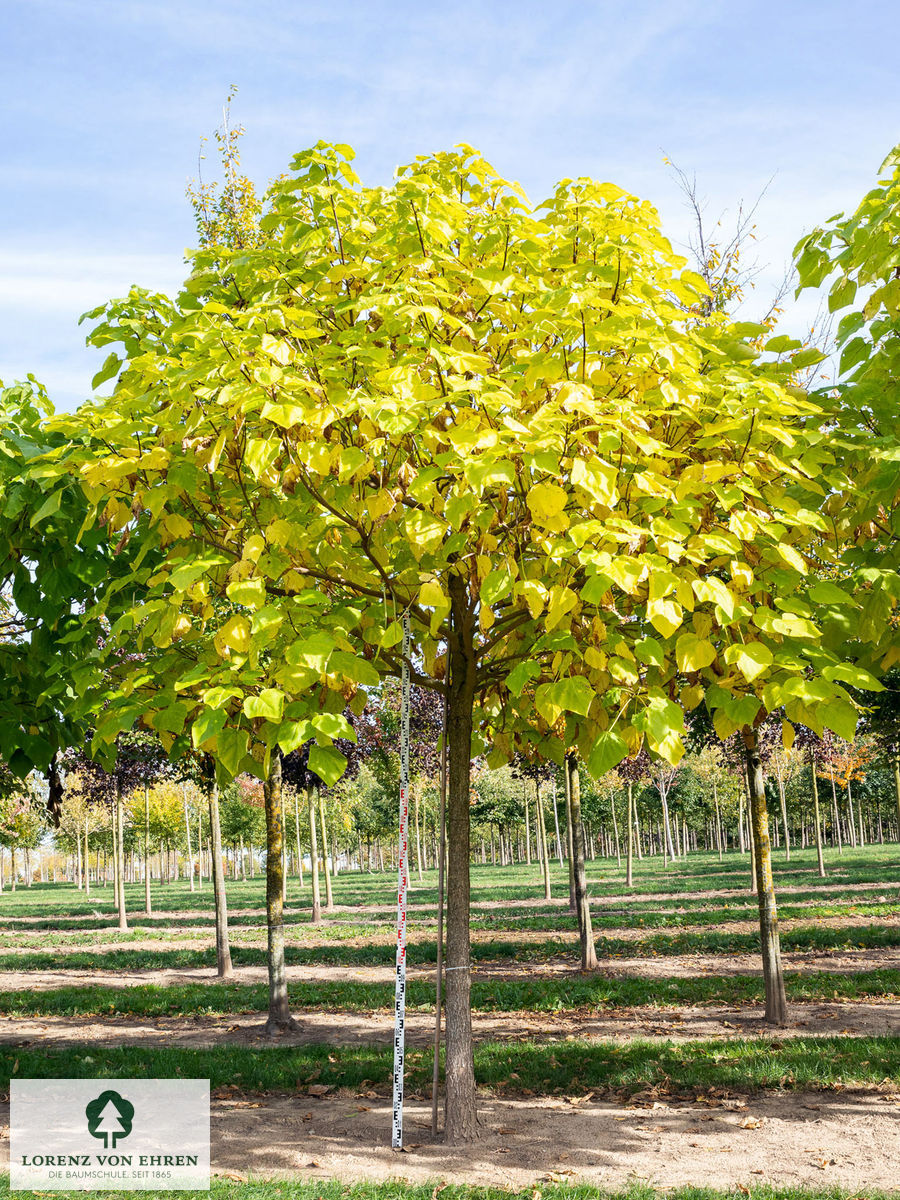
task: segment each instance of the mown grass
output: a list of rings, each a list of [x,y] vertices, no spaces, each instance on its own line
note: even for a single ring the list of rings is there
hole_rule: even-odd
[[[749,879],[749,856],[730,852],[720,864],[715,854],[695,853],[665,869],[659,857],[636,862],[634,888],[625,888],[622,868],[608,858],[588,863],[588,882],[597,897],[623,897],[648,891],[695,898],[698,892],[728,889],[746,890]],[[847,883],[878,883],[897,887],[897,845],[889,844],[846,851],[843,856],[827,853],[829,876],[820,881],[815,871],[815,850],[793,851],[790,864],[776,850],[774,864],[776,888],[799,887],[817,894]],[[2,912],[11,917],[42,916],[61,911],[89,916],[100,905],[112,906],[112,888],[96,886],[90,897],[68,884],[39,884],[0,896]],[[472,869],[472,906],[493,901],[542,900],[543,892],[540,871],[536,864],[503,868],[475,863]],[[341,873],[333,880],[336,903],[357,907],[376,904],[391,907],[397,877],[395,871]],[[192,893],[184,880],[154,887],[155,908],[162,914],[182,911],[213,912],[213,894],[209,885]],[[260,875],[251,880],[227,880],[226,887],[231,908],[263,908],[264,880]],[[437,904],[436,873],[428,870],[421,885],[414,871],[411,881],[415,903],[428,906]],[[567,893],[567,870],[554,861],[551,874],[555,895],[562,896]],[[143,904],[143,885],[126,885],[128,906],[139,910]],[[289,880],[289,905],[308,900],[308,886],[301,892],[295,879]]]
[[[209,968],[216,966],[215,947],[198,948],[108,949],[101,951],[55,949],[0,954],[0,970],[20,971],[91,970],[164,970]],[[628,958],[731,953],[753,953],[759,949],[759,937],[757,932],[728,932],[707,931],[660,934],[637,938],[597,936],[595,942],[600,958]],[[784,951],[829,951],[900,947],[900,923],[896,924],[832,929],[824,925],[781,931],[781,946]],[[288,945],[284,953],[288,965],[391,966],[395,959],[395,946],[386,939],[380,943],[357,946],[340,944]],[[474,942],[470,951],[474,962],[510,961],[535,963],[558,957],[569,959],[578,953],[574,934],[567,939],[555,938],[531,942],[505,941],[499,937],[487,942]],[[436,960],[436,941],[410,939],[408,956],[411,964],[433,964]],[[232,946],[232,960],[235,966],[266,965],[264,947]]]
[[[481,1042],[475,1046],[475,1068],[478,1085],[507,1094],[583,1094],[589,1091],[627,1096],[650,1088],[670,1097],[710,1090],[745,1093],[767,1088],[815,1090],[851,1087],[896,1086],[900,1079],[900,1039],[891,1037],[843,1038],[803,1038],[753,1040],[665,1042],[631,1041]],[[6,1086],[13,1075],[30,1078],[208,1078],[213,1088],[232,1084],[249,1091],[303,1091],[311,1083],[389,1093],[393,1051],[390,1045],[335,1046],[315,1044],[300,1046],[245,1047],[232,1045],[201,1048],[158,1046],[120,1047],[82,1045],[62,1048],[0,1047],[0,1085]],[[409,1094],[430,1094],[433,1050],[409,1048],[406,1057],[406,1081]]]
[[[179,1191],[179,1195],[190,1200],[290,1200],[434,1200],[438,1188],[442,1200],[534,1200],[535,1190],[533,1185],[518,1191],[482,1186],[447,1184],[439,1179],[423,1184],[399,1182],[346,1184],[338,1181],[256,1180],[237,1182],[213,1177],[209,1191]],[[858,1194],[835,1186],[820,1188],[755,1186],[721,1190],[699,1187],[664,1189],[637,1182],[620,1189],[607,1189],[585,1184],[541,1184],[540,1193],[543,1200],[658,1200],[661,1192],[670,1200],[858,1200]],[[102,1192],[108,1200],[133,1200],[134,1192],[110,1190]],[[867,1188],[866,1200],[894,1200],[897,1195]],[[173,1192],[147,1190],[140,1194],[148,1200],[169,1200]],[[0,1199],[11,1195],[7,1176],[0,1178]],[[62,1198],[84,1197],[85,1192],[54,1191],[52,1195]],[[49,1193],[17,1192],[20,1197],[44,1195]]]
[[[12,932],[0,932],[0,949],[96,945],[98,930],[103,930],[103,943],[122,944],[135,941],[178,941],[188,937],[214,937],[212,916],[150,918],[141,913],[129,913],[130,930],[118,931],[115,912],[110,913],[92,920],[62,917],[20,925],[11,920]],[[677,908],[659,908],[659,902],[632,902],[628,908],[606,912],[595,899],[591,921],[596,932],[627,928],[667,930],[691,926],[713,926],[742,921],[754,924],[759,920],[755,899],[721,900],[715,907],[703,896],[679,901]],[[351,920],[346,912],[324,913],[321,925],[313,925],[306,910],[285,913],[291,937],[312,945],[385,936],[385,930],[393,928],[393,912],[374,920]],[[471,924],[473,931],[499,934],[517,932],[573,933],[573,917],[559,905],[530,911],[524,917],[519,910],[483,912],[473,911]],[[779,904],[780,920],[825,921],[847,917],[891,918],[900,915],[900,903],[879,901],[860,903],[858,891],[831,903],[805,904],[786,902]],[[233,942],[265,937],[261,914],[232,914],[228,920]],[[415,911],[410,915],[409,930],[423,932],[436,927],[434,916]]]
[[[645,978],[537,974],[513,979],[481,977],[474,973],[470,1000],[475,1012],[511,1012],[560,1013],[645,1006],[678,1006],[702,1004],[736,1005],[760,1003],[764,997],[762,978],[747,975]],[[42,990],[19,990],[0,993],[0,1014],[12,1017],[53,1015],[68,1016],[153,1016],[193,1014],[220,1015],[263,1011],[267,1006],[267,985],[209,983],[164,986],[140,985],[121,987],[72,985]],[[786,990],[789,1001],[859,1000],[900,997],[900,969],[847,973],[807,972],[786,974]],[[389,1011],[393,1003],[393,982],[331,981],[292,981],[288,987],[292,1006],[298,1009],[355,1012]],[[428,1011],[434,1007],[434,985],[430,980],[411,977],[406,991],[409,1010]]]

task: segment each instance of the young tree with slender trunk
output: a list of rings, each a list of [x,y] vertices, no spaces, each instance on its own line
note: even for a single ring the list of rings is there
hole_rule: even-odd
[[[272,755],[269,773],[264,785],[267,836],[266,849],[267,866],[266,873],[267,951],[267,963],[269,979],[269,1011],[265,1028],[268,1036],[272,1037],[299,1028],[290,1011],[286,974],[283,908],[283,870],[284,832],[281,757],[278,753]]]
[[[581,951],[581,968],[583,972],[597,970],[598,962],[593,935],[585,868],[585,849],[581,807],[581,788],[577,756],[569,750],[565,760],[566,786],[569,802],[573,835],[572,839],[576,903]]]
[[[759,904],[759,914],[765,996],[765,1015],[768,1022],[781,1026],[787,1024],[787,1007],[780,951],[780,942],[773,877],[768,815],[765,794],[765,786],[756,731],[748,725],[741,731],[746,753],[748,789],[750,801],[751,833],[755,850],[755,866]]]
[[[214,892],[217,971],[219,978],[227,981],[233,977],[228,922],[219,803],[219,792],[213,761],[207,757],[205,765],[207,798],[210,826],[211,870]]]

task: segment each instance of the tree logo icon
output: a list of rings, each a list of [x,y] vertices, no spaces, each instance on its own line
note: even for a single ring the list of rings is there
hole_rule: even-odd
[[[118,1093],[112,1090],[106,1090],[87,1105],[85,1112],[88,1119],[88,1129],[92,1136],[104,1139],[104,1149],[115,1149],[118,1140],[128,1136],[131,1132],[135,1107]]]

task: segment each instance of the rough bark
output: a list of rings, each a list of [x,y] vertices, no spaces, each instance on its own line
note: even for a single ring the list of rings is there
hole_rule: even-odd
[[[299,1027],[290,1014],[286,975],[283,905],[284,867],[284,831],[281,759],[277,749],[272,755],[268,776],[264,784],[264,794],[266,829],[266,906],[267,928],[267,961],[269,988],[269,1007],[265,1030],[268,1036],[274,1036]]]
[[[470,998],[471,979],[469,914],[470,906],[470,791],[471,747],[477,666],[474,645],[474,614],[469,605],[466,583],[460,576],[450,576],[452,630],[449,641],[450,667],[448,694],[447,933],[445,1019],[446,1023],[445,1092],[445,1140],[451,1145],[473,1142],[478,1134]]]
[[[229,980],[234,976],[230,953],[224,871],[222,856],[222,846],[218,794],[218,787],[211,769],[208,769],[207,794],[209,811],[211,842],[210,852],[215,906],[217,972],[220,979]]]
[[[572,751],[566,755],[566,776],[573,831],[573,857],[576,901],[581,951],[581,971],[597,970],[598,963],[593,935],[586,881],[584,833],[581,815],[580,778],[576,755]]]
[[[754,845],[763,971],[765,988],[765,1018],[768,1023],[783,1026],[787,1020],[787,1009],[781,958],[777,910],[772,871],[772,857],[763,772],[759,753],[757,733],[746,725],[742,731],[746,757],[752,840]]]

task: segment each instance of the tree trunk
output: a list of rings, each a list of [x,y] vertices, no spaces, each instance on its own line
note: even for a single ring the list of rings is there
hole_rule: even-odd
[[[814,807],[815,836],[817,853],[817,864],[819,877],[824,878],[826,874],[824,863],[820,814],[820,810],[816,771],[816,761],[812,759],[812,780]]]
[[[776,769],[776,775],[779,793],[782,822],[785,850],[785,861],[790,863],[790,836],[788,822],[787,806],[779,755],[775,753],[774,758]]]
[[[564,861],[563,845],[560,834],[556,786],[556,779],[554,774],[552,782],[552,797],[556,839],[557,845],[557,855],[559,864],[562,865]],[[543,825],[547,826],[545,820]]]
[[[659,782],[657,786],[660,794],[663,818],[664,854],[664,859],[667,854],[670,861],[674,861],[676,857],[672,835],[670,817],[668,803],[668,786],[663,782]]]
[[[566,756],[566,774],[573,833],[573,857],[576,899],[581,949],[581,971],[597,970],[598,962],[593,937],[585,870],[585,856],[584,833],[581,815],[580,778],[576,755],[570,751]]]
[[[619,831],[617,819],[617,815],[615,809],[615,796],[613,795],[610,800],[613,825],[615,845],[615,850],[617,862],[617,868],[621,868],[621,857]]]
[[[751,833],[754,846],[765,995],[765,1020],[772,1024],[783,1026],[787,1020],[787,1008],[781,959],[777,910],[772,870],[772,858],[763,772],[759,754],[757,733],[748,725],[741,730],[746,752],[747,777],[751,814]]]
[[[470,797],[471,749],[477,666],[474,647],[474,614],[468,604],[467,586],[462,576],[452,575],[449,580],[452,628],[449,639],[450,671],[448,690],[447,935],[446,970],[445,1141],[451,1146],[476,1140],[477,1121],[470,995]]]
[[[898,826],[898,838],[900,838],[900,755],[894,755],[893,766],[895,793],[895,797],[897,810]]]
[[[325,878],[326,898],[326,911],[332,911],[334,907],[331,868],[329,860],[329,849],[327,837],[324,802],[321,789],[318,789],[318,806],[322,838],[322,853]]]
[[[307,792],[308,811],[310,830],[312,891],[312,923],[317,924],[321,922],[321,902],[319,882],[318,857],[318,844],[316,824],[315,803],[312,789],[308,787]]]
[[[420,807],[419,788],[417,784],[413,790],[415,831],[417,872],[419,885],[423,883],[423,856],[420,821]]]
[[[564,767],[565,783],[566,828],[566,839],[568,863],[569,893],[569,907],[572,912],[577,914],[574,868],[573,829],[573,823],[571,802],[570,781],[568,773]]]
[[[84,830],[84,865],[85,895],[90,896],[90,873],[89,850],[89,829],[87,821],[85,821]],[[54,869],[54,883],[55,881],[55,867]]]
[[[267,840],[266,847],[266,906],[267,928],[267,960],[269,991],[269,1007],[265,1030],[266,1034],[271,1037],[298,1027],[290,1013],[286,975],[283,906],[284,868],[284,832],[281,757],[277,747],[272,756],[268,776],[264,784],[264,796]]]
[[[302,852],[300,836],[299,811],[299,800],[297,791],[294,789],[295,829],[295,834],[297,865],[299,882],[299,886],[302,890],[304,884],[302,858]]]
[[[713,786],[715,813],[715,827],[717,848],[719,861],[721,862],[723,858],[723,833],[721,817],[721,813],[717,790],[717,784],[714,779]]]
[[[532,861],[530,833],[530,818],[527,782],[523,777],[524,826],[525,830],[525,852],[526,864],[530,866]]]
[[[182,785],[182,791],[185,823],[187,854],[187,867],[189,876],[190,890],[193,894],[195,890],[194,873],[194,862],[192,850],[190,823],[187,798],[187,790],[186,785]]]
[[[197,848],[198,870],[198,890],[202,890],[203,880],[203,852],[202,829],[202,816],[200,811],[200,807],[198,804],[197,825]]]
[[[545,900],[552,900],[552,895],[550,873],[549,848],[546,829],[546,822],[540,795],[540,786],[535,778],[535,801],[542,870],[544,885]]]
[[[217,970],[220,979],[229,980],[233,977],[233,971],[230,952],[224,870],[222,858],[222,846],[218,794],[218,788],[213,771],[212,762],[207,762],[207,769],[210,777],[208,784],[208,800],[211,841],[211,872],[214,888]]]
[[[145,913],[151,916],[152,910],[150,879],[150,854],[149,850],[150,832],[150,820],[149,787],[145,783],[144,788],[144,868],[145,892]]]
[[[630,779],[627,784],[627,813],[628,833],[626,867],[626,886],[633,887],[633,868],[634,828],[633,784]]]
[[[128,930],[124,888],[125,874],[124,865],[123,804],[120,785],[117,780],[115,807],[115,838],[117,850],[117,864],[116,868],[118,889],[117,895],[118,909],[118,929],[123,930]]]
[[[840,815],[838,806],[833,766],[829,763],[829,770],[832,789],[833,807],[833,842],[836,837],[838,849],[838,853],[842,856],[843,850]]]

